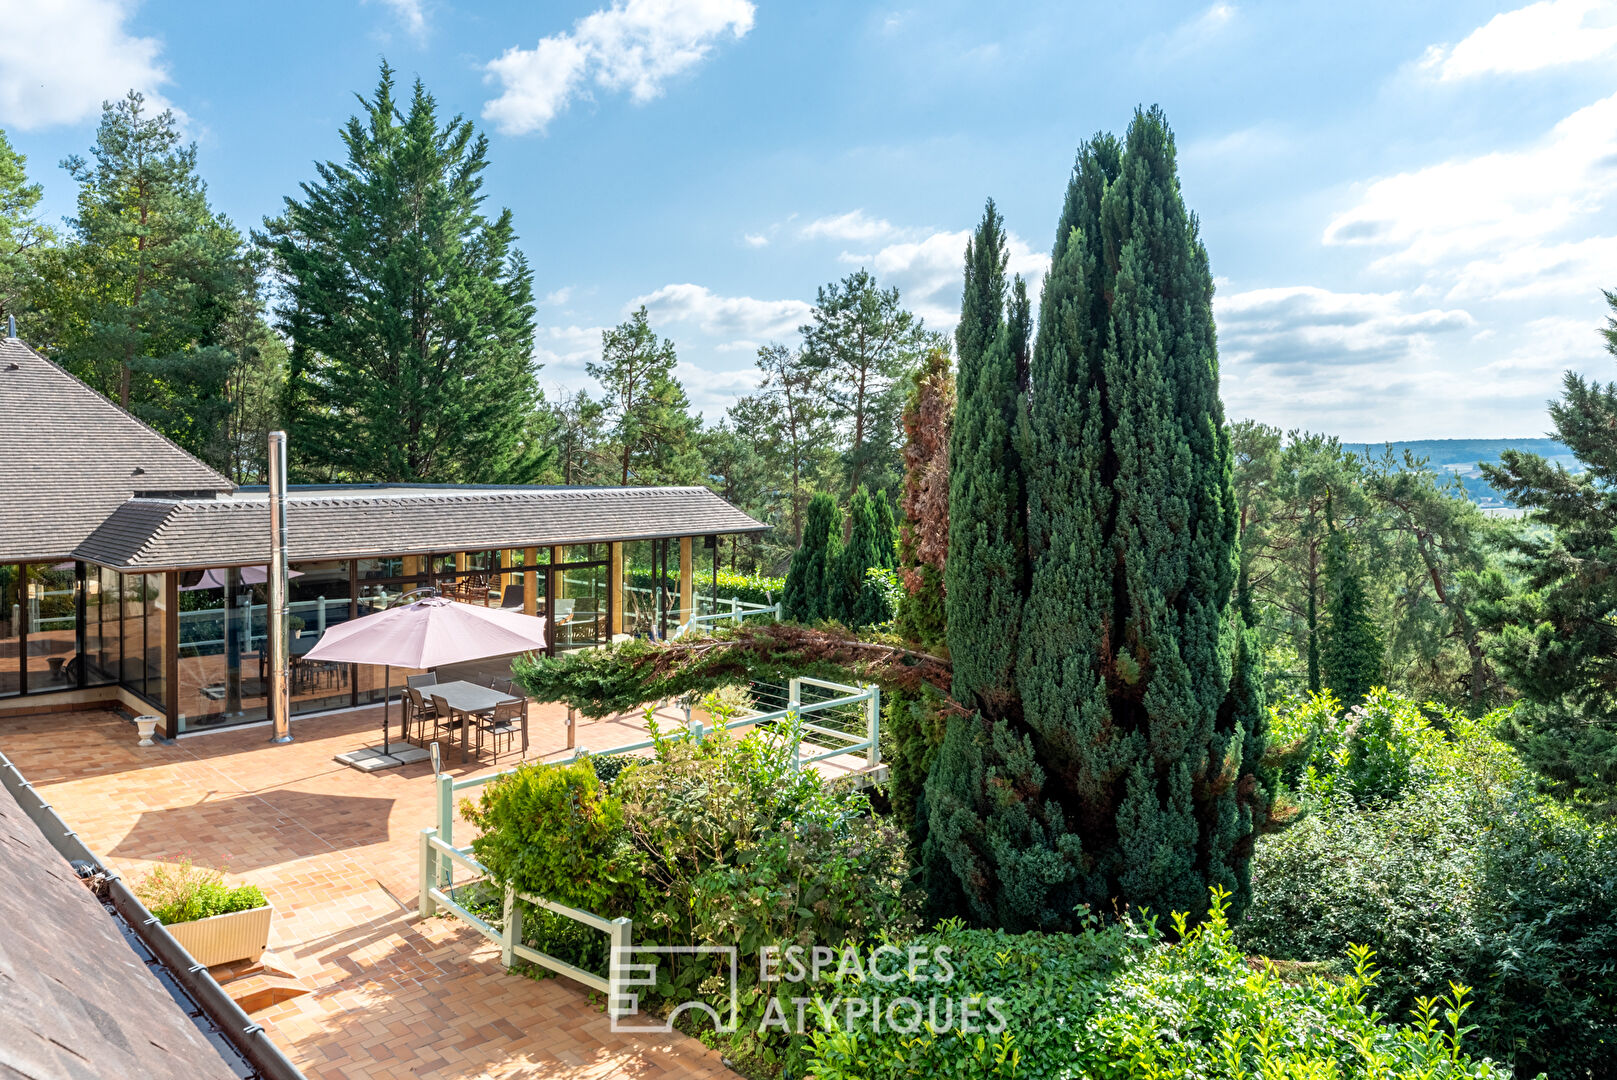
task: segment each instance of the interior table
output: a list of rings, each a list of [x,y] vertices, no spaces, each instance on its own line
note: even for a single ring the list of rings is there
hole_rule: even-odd
[[[490,712],[501,702],[519,700],[523,703],[521,732],[523,756],[529,747],[527,698],[519,699],[489,687],[466,681],[452,681],[419,687],[422,694],[440,696],[453,712],[467,717],[461,725],[462,764],[468,760],[471,725],[476,722],[469,714]]]

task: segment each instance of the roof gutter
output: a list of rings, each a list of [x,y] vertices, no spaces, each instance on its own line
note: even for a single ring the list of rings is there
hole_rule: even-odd
[[[96,884],[97,897],[110,905],[199,1008],[220,1036],[249,1064],[261,1080],[308,1080],[264,1031],[263,1026],[253,1021],[213,978],[205,966],[198,964],[148,909],[116,871],[106,866],[40,795],[4,753],[0,751],[0,786],[4,787],[60,855],[85,877],[84,867],[100,879]]]

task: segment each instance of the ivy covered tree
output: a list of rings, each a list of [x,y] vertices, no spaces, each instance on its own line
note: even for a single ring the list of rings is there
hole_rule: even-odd
[[[1343,704],[1351,707],[1363,702],[1374,687],[1382,684],[1382,636],[1366,593],[1363,575],[1353,558],[1347,538],[1335,525],[1332,503],[1328,496],[1326,504],[1327,541],[1325,563],[1325,577],[1327,584],[1326,625],[1319,657],[1320,676],[1323,683]]]
[[[809,623],[837,617],[830,604],[831,586],[842,563],[843,533],[842,511],[830,493],[820,492],[810,500],[805,516],[803,540],[793,555],[783,589],[782,603],[784,617],[798,622]]]
[[[956,330],[959,402],[950,438],[950,537],[945,579],[948,641],[954,669],[954,697],[995,717],[1013,709],[1017,699],[1014,670],[1023,598],[1027,591],[1026,496],[1017,441],[1019,402],[1026,389],[1029,306],[1024,285],[1018,277],[1007,312],[1007,250],[1003,219],[990,199],[977,231],[967,243],[961,320]]]
[[[317,180],[302,185],[303,198],[288,198],[281,217],[267,221],[265,238],[283,285],[279,319],[290,348],[286,401],[296,471],[310,477],[381,481],[530,482],[543,474],[552,456],[539,427],[541,397],[535,376],[532,274],[520,252],[510,211],[485,217],[481,175],[487,164],[487,139],[459,115],[440,123],[436,102],[418,79],[406,103],[396,99],[394,73],[384,62],[375,92],[341,130],[346,159],[316,164]]]
[[[967,916],[1010,929],[1070,925],[1080,904],[1109,909],[1114,900],[1163,912],[1200,910],[1209,885],[1220,885],[1245,902],[1253,840],[1267,818],[1268,788],[1257,770],[1265,748],[1265,709],[1256,666],[1256,641],[1233,610],[1238,519],[1231,483],[1231,450],[1219,399],[1211,275],[1196,223],[1181,200],[1172,136],[1160,109],[1138,112],[1123,143],[1102,134],[1081,148],[1059,225],[1040,307],[1021,457],[1027,491],[1030,576],[1015,665],[1021,717],[952,717],[925,791],[930,819],[925,870],[948,866]]]
[[[894,617],[899,634],[928,648],[945,642],[944,577],[949,535],[949,446],[955,406],[955,387],[947,352],[935,348],[928,353],[913,378],[902,417],[905,440],[903,452],[905,472],[899,503],[902,521],[899,531],[899,577],[903,591]]]
[[[1546,528],[1523,530],[1512,543],[1522,576],[1519,587],[1511,588],[1503,575],[1494,575],[1477,606],[1482,623],[1489,628],[1487,652],[1523,700],[1507,733],[1557,794],[1575,800],[1600,817],[1617,816],[1617,382],[1603,384],[1568,371],[1564,379],[1564,397],[1548,405],[1557,436],[1574,453],[1582,469],[1575,472],[1530,453],[1506,450],[1498,466],[1482,466],[1488,481]],[[1617,356],[1617,320],[1613,318],[1605,331],[1608,351]],[[1608,303],[1617,312],[1617,293],[1606,293]]]

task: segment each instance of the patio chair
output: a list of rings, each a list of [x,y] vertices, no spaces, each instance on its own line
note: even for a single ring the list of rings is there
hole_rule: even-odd
[[[499,754],[499,739],[505,737],[509,749],[513,745],[516,737],[520,733],[523,713],[523,703],[516,701],[504,701],[497,704],[490,716],[478,718],[478,749],[481,753],[484,733],[488,734],[493,745],[494,761],[497,765]]]
[[[487,608],[491,591],[487,585],[472,585],[465,589],[462,599],[467,603]]]
[[[425,742],[425,731],[429,720],[435,721],[437,714],[437,707],[435,701],[430,703],[416,686],[407,686],[406,691],[409,701],[405,722],[405,740],[409,740],[409,731],[412,724],[417,725],[420,732],[420,738]]]
[[[407,676],[406,681],[407,687],[413,687],[417,688],[435,685],[438,683],[436,672],[427,672],[422,674]]]
[[[433,737],[435,741],[439,737],[440,728],[446,729],[452,733],[457,725],[462,724],[466,722],[464,717],[456,718],[454,711],[440,695],[433,694],[429,696],[433,709]]]

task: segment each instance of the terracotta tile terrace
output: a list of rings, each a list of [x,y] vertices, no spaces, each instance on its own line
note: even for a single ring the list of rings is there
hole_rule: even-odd
[[[642,1077],[648,1080],[732,1076],[716,1054],[684,1035],[615,1035],[602,1008],[583,987],[562,979],[535,980],[509,974],[500,966],[497,948],[451,918],[418,919],[415,909],[419,831],[434,820],[431,765],[419,764],[368,775],[336,764],[333,755],[376,743],[381,715],[376,707],[294,721],[292,745],[267,746],[268,728],[252,726],[140,749],[130,720],[112,712],[47,713],[0,720],[0,747],[95,852],[131,879],[156,862],[187,856],[200,865],[224,869],[230,881],[258,883],[276,909],[269,945],[275,962],[313,990],[254,1015],[308,1077],[324,1080],[379,1080],[383,1078]],[[534,704],[531,759],[565,757],[565,709]],[[646,737],[636,716],[580,725],[577,742],[599,751]],[[511,768],[517,757],[460,766],[458,751],[444,754],[445,768],[461,777]],[[683,715],[668,707],[670,726]]]

